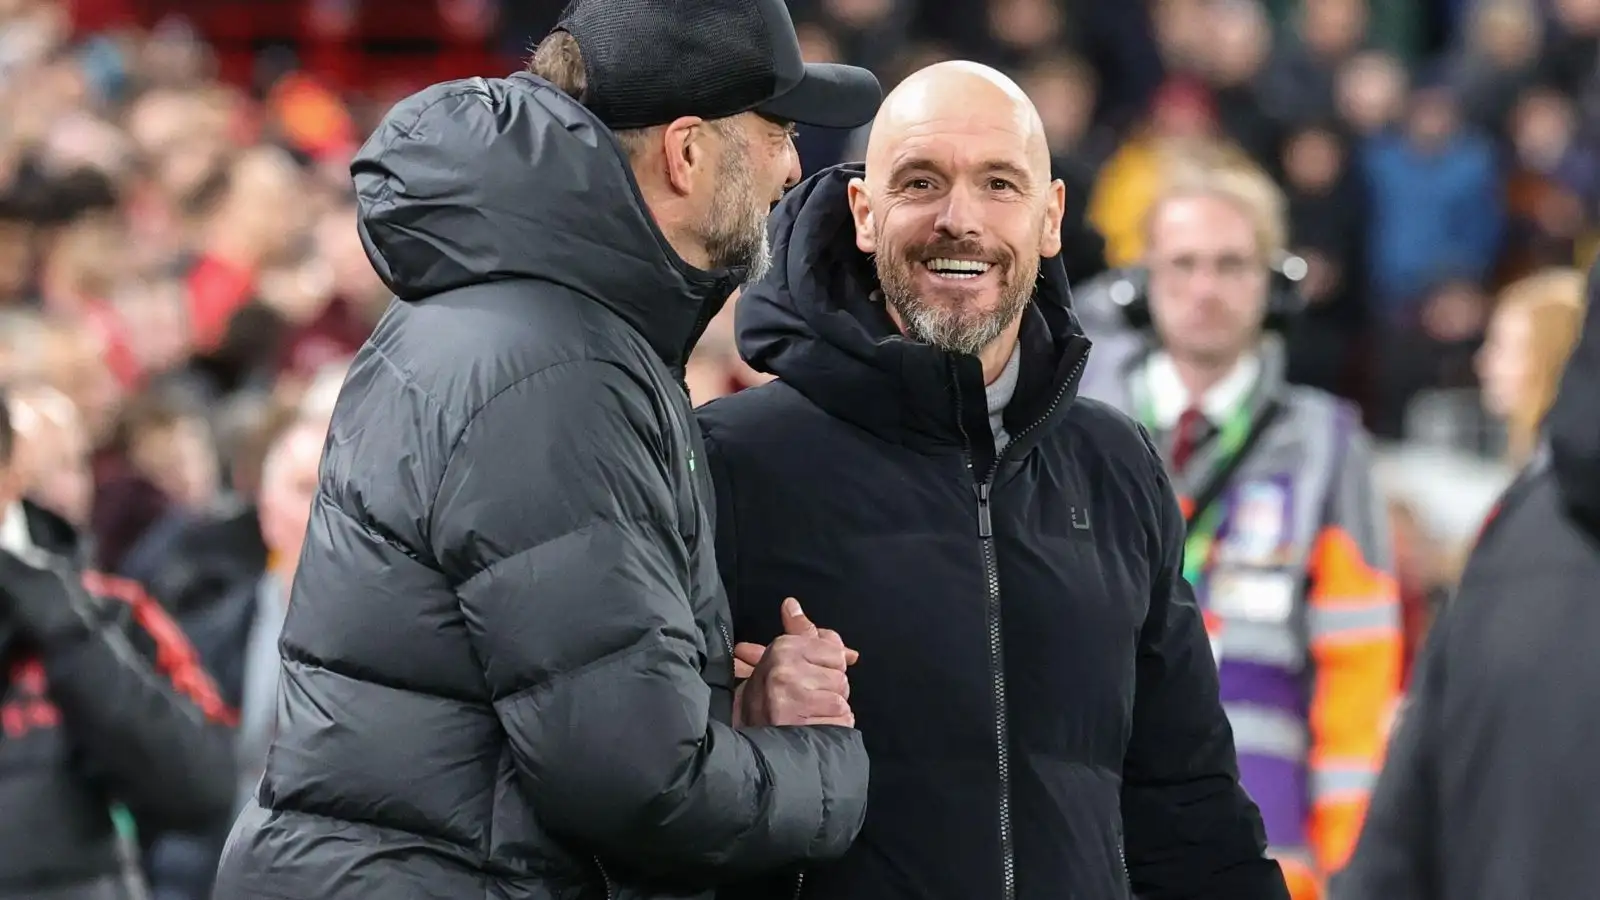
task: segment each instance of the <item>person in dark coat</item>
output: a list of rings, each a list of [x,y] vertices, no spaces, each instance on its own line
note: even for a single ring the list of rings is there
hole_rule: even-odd
[[[231,726],[236,722],[180,630],[155,601],[133,584],[88,569],[84,539],[67,521],[21,498],[56,460],[44,459],[13,426],[12,412],[20,409],[19,423],[41,415],[39,391],[22,391],[0,403],[0,900],[138,900],[148,895],[139,863],[139,844],[165,832],[226,827],[234,778]]]
[[[1500,498],[1466,563],[1456,595],[1441,611],[1430,629],[1352,860],[1333,888],[1336,900],[1484,900],[1593,897],[1600,880],[1600,787],[1591,749],[1600,745],[1600,654],[1600,595],[1600,405],[1600,292],[1590,271],[1588,315],[1545,423],[1545,446]]]
[[[866,823],[852,848],[839,862],[791,869],[739,886],[729,897],[846,900],[1125,900],[1130,899],[1287,900],[1281,869],[1266,856],[1261,814],[1239,786],[1235,752],[1201,615],[1180,573],[1184,522],[1150,437],[1124,414],[1074,395],[1089,347],[1072,313],[1060,255],[1064,187],[1051,180],[1039,120],[1021,89],[993,69],[962,62],[937,64],[911,77],[892,93],[875,123],[865,167],[830,168],[793,190],[774,215],[775,268],[742,293],[735,320],[745,360],[779,379],[700,408],[718,496],[718,559],[734,609],[740,662],[756,665],[780,628],[780,604],[792,595],[859,653],[849,696],[874,767]]]
[[[334,412],[313,510],[282,631],[277,729],[254,801],[240,814],[219,867],[219,900],[706,898],[723,878],[842,854],[862,820],[869,766],[846,699],[846,650],[834,635],[795,633],[743,688],[736,717],[728,607],[715,566],[710,482],[682,375],[689,348],[744,275],[763,266],[766,212],[798,174],[790,122],[852,127],[871,118],[881,94],[863,69],[805,66],[782,0],[579,0],[534,55],[530,73],[439,83],[395,105],[352,163],[363,243],[376,270],[398,296],[352,364]]]

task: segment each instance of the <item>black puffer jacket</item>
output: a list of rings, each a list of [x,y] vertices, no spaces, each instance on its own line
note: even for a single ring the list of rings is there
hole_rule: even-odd
[[[1130,891],[1147,900],[1278,900],[1287,896],[1278,866],[1265,858],[1261,818],[1238,784],[1234,747],[1200,613],[1178,573],[1184,524],[1155,452],[1136,424],[1103,404],[1074,397],[1088,345],[1071,313],[1060,257],[1043,261],[1043,279],[1023,328],[1020,378],[1004,417],[1012,442],[996,461],[980,364],[899,337],[882,304],[868,299],[877,282],[869,260],[857,250],[845,192],[851,168],[821,173],[789,195],[775,215],[774,272],[741,298],[736,324],[742,354],[781,380],[701,408],[717,483],[719,560],[734,607],[736,639],[766,643],[779,633],[779,604],[794,594],[815,622],[838,630],[862,656],[851,672],[851,702],[872,759],[871,799],[862,835],[842,861],[804,872],[804,897],[837,900],[1128,900]],[[785,900],[794,894],[796,872],[751,887],[749,896]]]
[[[1591,271],[1587,322],[1546,422],[1548,448],[1506,491],[1467,562],[1458,590],[1432,627],[1352,861],[1334,886],[1336,900],[1576,900],[1600,895],[1600,771],[1593,758],[1600,741],[1600,535],[1600,287]]]
[[[236,826],[219,873],[218,899],[349,900],[702,897],[722,877],[843,853],[862,819],[868,766],[858,733],[845,728],[730,729],[732,677],[726,603],[714,564],[709,480],[678,369],[702,328],[730,292],[737,273],[699,273],[680,262],[647,214],[616,142],[586,110],[532,75],[439,84],[399,103],[354,162],[363,237],[376,268],[399,297],[355,361],[339,399],[284,633],[279,729],[257,799]]]

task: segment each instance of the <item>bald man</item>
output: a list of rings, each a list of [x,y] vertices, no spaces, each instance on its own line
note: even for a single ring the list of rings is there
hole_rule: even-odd
[[[1042,125],[1023,92],[998,72],[965,62],[922,69],[891,94],[874,124],[865,167],[843,166],[820,173],[790,193],[774,215],[774,269],[745,292],[737,312],[737,339],[746,361],[779,380],[703,406],[700,413],[717,488],[718,558],[735,613],[736,655],[747,668],[781,632],[780,605],[791,595],[860,654],[849,675],[850,701],[873,765],[863,832],[844,859],[744,885],[731,896],[841,900],[1127,900],[1131,897],[1195,900],[1279,900],[1288,896],[1277,864],[1265,857],[1260,813],[1239,786],[1236,757],[1201,616],[1180,573],[1184,523],[1151,440],[1130,418],[1075,394],[1089,346],[1071,312],[1060,252],[1064,186],[1051,178]]]

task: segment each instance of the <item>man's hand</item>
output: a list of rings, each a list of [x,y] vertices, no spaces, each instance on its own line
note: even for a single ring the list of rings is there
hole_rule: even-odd
[[[838,633],[817,627],[806,617],[797,600],[788,597],[783,603],[784,634],[765,647],[747,642],[734,647],[735,676],[745,680],[735,691],[735,726],[804,725],[840,725],[853,728],[855,720],[848,703],[849,687],[845,669],[859,658],[858,652],[846,648]]]

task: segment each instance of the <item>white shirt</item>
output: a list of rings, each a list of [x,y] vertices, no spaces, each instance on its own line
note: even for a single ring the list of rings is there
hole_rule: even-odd
[[[34,547],[29,531],[23,506],[20,502],[14,502],[5,509],[3,520],[0,520],[0,549],[25,557],[29,556]]]
[[[1142,386],[1146,407],[1155,420],[1147,424],[1165,432],[1175,428],[1182,414],[1192,406],[1197,407],[1209,423],[1215,425],[1226,420],[1245,399],[1260,374],[1261,362],[1256,353],[1243,356],[1226,377],[1213,385],[1196,404],[1183,382],[1170,355],[1163,351],[1156,351],[1143,367]]]

